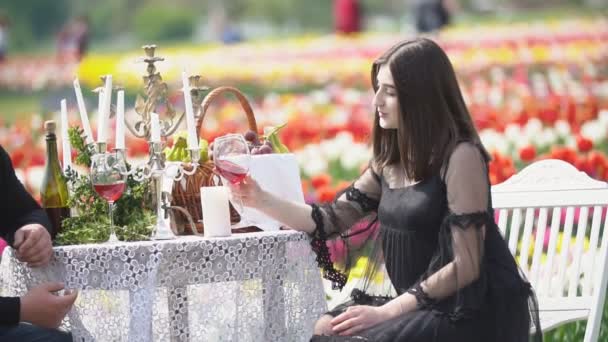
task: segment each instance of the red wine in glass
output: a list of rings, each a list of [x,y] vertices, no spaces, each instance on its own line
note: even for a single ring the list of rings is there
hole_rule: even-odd
[[[236,184],[240,183],[246,176],[248,171],[247,168],[225,159],[221,159],[216,161],[215,160],[215,165],[219,174],[231,183]]]
[[[95,191],[103,198],[107,201],[112,203],[119,199],[124,191],[126,187],[125,182],[116,182],[118,183],[106,184],[95,184],[94,187]]]

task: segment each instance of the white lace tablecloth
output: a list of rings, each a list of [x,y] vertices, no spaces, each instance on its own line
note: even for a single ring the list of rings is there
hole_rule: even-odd
[[[14,259],[13,250],[7,247],[1,262],[2,295],[21,296],[32,286],[45,281],[62,281],[69,288],[79,289],[80,293],[75,305],[61,326],[72,331],[75,341],[309,341],[315,321],[327,309],[320,274],[306,234],[294,231],[267,232],[236,234],[230,237],[206,239],[190,236],[173,240],[55,247],[55,258],[47,268],[32,269]]]

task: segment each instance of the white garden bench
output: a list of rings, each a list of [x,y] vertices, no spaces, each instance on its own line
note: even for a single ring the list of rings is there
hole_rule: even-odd
[[[538,298],[541,324],[543,331],[571,321],[587,319],[584,342],[593,342],[598,339],[608,278],[606,267],[608,259],[608,214],[604,220],[602,229],[602,213],[608,207],[608,184],[591,178],[568,163],[558,160],[541,160],[530,165],[503,183],[493,186],[491,190],[493,206],[498,216],[498,225],[508,244],[510,250],[516,257],[521,268],[535,289]]]

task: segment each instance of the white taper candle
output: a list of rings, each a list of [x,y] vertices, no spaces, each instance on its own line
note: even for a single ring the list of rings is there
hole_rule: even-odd
[[[182,80],[184,97],[185,105],[186,117],[187,131],[188,135],[187,136],[188,148],[193,149],[198,147],[198,136],[196,130],[196,124],[195,122],[189,83],[188,78],[185,71],[182,71]]]
[[[66,99],[62,99],[60,103],[61,105],[61,136],[62,142],[63,164],[63,169],[64,171],[71,167],[72,163],[71,162],[71,146],[69,140],[68,131],[68,127],[69,123],[68,121],[67,104]]]
[[[106,138],[108,125],[110,113],[110,108],[112,93],[112,75],[106,75],[104,88],[103,93],[103,97],[102,106],[101,110],[99,114],[100,116],[99,120],[100,120],[98,132],[98,143],[106,143]]]
[[[94,143],[94,138],[92,133],[87,111],[78,79],[75,79],[73,82],[76,98],[78,106],[81,123],[85,136],[85,140],[88,145]]]
[[[117,93],[117,98],[116,121],[116,132],[115,149],[125,149],[125,121],[124,114],[125,116],[124,109],[124,90],[119,90]]]

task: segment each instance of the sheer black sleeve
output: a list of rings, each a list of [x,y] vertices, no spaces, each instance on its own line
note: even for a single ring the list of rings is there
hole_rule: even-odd
[[[323,270],[324,277],[332,282],[334,288],[342,288],[346,282],[347,278],[346,272],[338,271],[334,265],[327,243],[328,238],[342,236],[358,222],[367,217],[375,215],[378,208],[381,191],[380,178],[370,166],[361,177],[350,186],[331,203],[326,205],[312,205],[312,218],[316,224],[316,228],[312,235],[312,248],[317,255],[317,262]],[[376,220],[371,218],[371,222]]]

